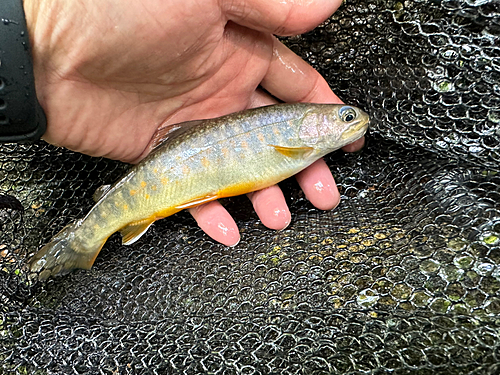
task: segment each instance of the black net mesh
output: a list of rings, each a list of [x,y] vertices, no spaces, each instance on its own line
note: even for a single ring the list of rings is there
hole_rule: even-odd
[[[289,200],[293,221],[287,229],[278,233],[264,228],[243,196],[223,201],[242,230],[242,240],[236,248],[227,248],[208,239],[185,212],[157,222],[137,244],[125,247],[117,234],[108,241],[91,271],[79,271],[41,284],[29,277],[25,261],[67,223],[84,215],[92,205],[92,195],[97,186],[115,181],[128,166],[119,163],[80,155],[41,143],[29,146],[3,145],[0,150],[0,373],[33,374],[163,374],[167,373],[260,374],[380,374],[389,372],[396,374],[500,374],[500,26],[500,3],[493,1],[370,1],[346,2],[334,16],[311,33],[285,40],[289,46],[318,69],[344,101],[364,108],[371,114],[373,124],[364,150],[355,154],[335,153],[326,157],[344,198],[337,209],[328,213],[312,208],[293,180],[281,184]],[[6,195],[19,199],[23,211]]]

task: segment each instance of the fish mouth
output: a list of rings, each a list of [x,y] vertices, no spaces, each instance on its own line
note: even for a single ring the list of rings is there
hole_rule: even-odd
[[[364,135],[368,128],[369,124],[369,119],[367,115],[366,118],[361,119],[356,123],[351,125],[351,127],[345,131],[342,135],[342,139],[349,140],[349,142],[352,142],[360,138]]]

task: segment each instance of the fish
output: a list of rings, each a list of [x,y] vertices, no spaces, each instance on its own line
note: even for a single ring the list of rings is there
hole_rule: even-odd
[[[103,246],[112,234],[120,231],[123,245],[130,245],[137,241],[155,221],[172,215],[182,210],[200,205],[217,199],[244,194],[268,187],[294,175],[327,154],[355,141],[363,136],[368,128],[369,116],[359,108],[342,104],[284,103],[237,112],[213,119],[198,120],[167,126],[157,132],[153,138],[149,155],[131,169],[115,184],[98,189],[95,195],[96,203],[84,218],[74,221],[65,227],[34,255],[29,264],[30,271],[38,273],[39,280],[67,273],[74,269],[90,269]]]

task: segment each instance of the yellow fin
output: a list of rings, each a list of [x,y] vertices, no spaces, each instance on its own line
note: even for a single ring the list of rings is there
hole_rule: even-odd
[[[155,219],[150,218],[131,223],[126,226],[119,231],[122,235],[122,244],[129,245],[135,243],[147,230],[150,226],[154,223]]]
[[[181,210],[198,206],[205,203],[218,199],[220,197],[216,194],[213,194],[202,197],[196,198],[192,200],[182,204],[175,207],[176,209]]]
[[[268,146],[274,147],[276,151],[288,157],[295,158],[302,158],[314,150],[314,148],[305,146],[301,147],[290,147],[274,145],[270,145]]]

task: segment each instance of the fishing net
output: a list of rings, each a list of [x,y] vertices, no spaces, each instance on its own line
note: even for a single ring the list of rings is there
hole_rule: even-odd
[[[163,374],[171,373],[254,374],[412,374],[499,374],[500,370],[500,3],[486,0],[393,1],[346,1],[335,15],[311,33],[284,40],[288,46],[318,69],[345,102],[360,106],[372,115],[372,125],[365,148],[357,154],[333,153],[326,158],[342,193],[342,204],[332,212],[319,211],[310,204],[292,179],[281,184],[290,205],[293,222],[279,233],[264,228],[243,196],[222,201],[241,227],[242,241],[233,249],[212,242],[185,212],[158,222],[134,246],[121,246],[118,234],[110,238],[90,271],[79,271],[41,283],[31,278],[26,268],[27,259],[67,223],[84,215],[92,205],[92,194],[98,186],[115,181],[128,167],[122,163],[88,157],[40,143],[32,145],[2,145],[0,151],[0,374]],[[25,212],[9,196],[19,199]]]

